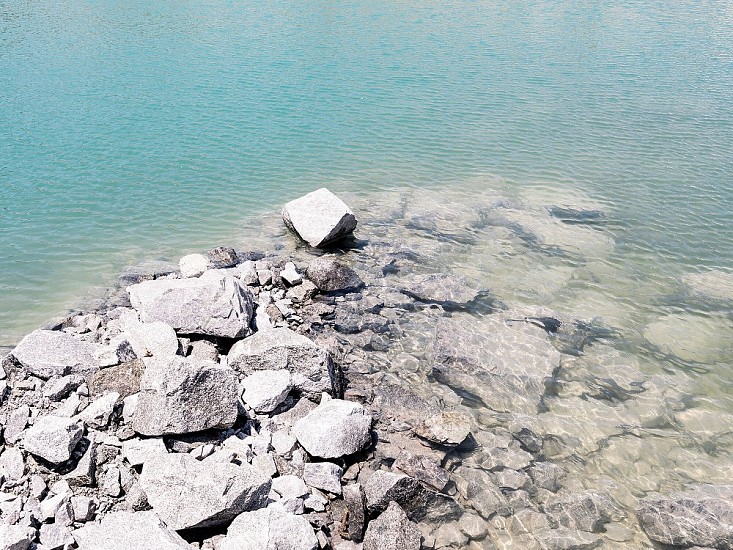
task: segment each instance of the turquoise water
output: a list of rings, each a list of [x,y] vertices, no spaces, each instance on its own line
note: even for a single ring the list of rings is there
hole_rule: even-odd
[[[364,196],[389,190],[424,187],[482,192],[490,174],[516,190],[576,188],[613,209],[620,299],[654,305],[669,279],[707,268],[733,271],[733,6],[730,2],[593,1],[463,2],[305,1],[241,2],[233,1],[151,2],[1,0],[0,5],[0,345],[9,345],[47,318],[76,305],[110,283],[124,266],[152,258],[176,259],[181,254],[221,244],[248,248],[247,221],[316,186]],[[639,280],[649,296],[635,295]]]

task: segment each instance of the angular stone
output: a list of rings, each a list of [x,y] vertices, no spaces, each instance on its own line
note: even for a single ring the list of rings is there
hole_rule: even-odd
[[[198,277],[204,273],[209,267],[209,259],[202,254],[194,253],[196,254],[191,254],[181,257],[179,261],[179,267],[181,272],[181,276],[185,278]]]
[[[182,334],[202,334],[232,338],[238,338],[246,336],[251,332],[250,327],[253,311],[253,303],[252,294],[238,280],[233,277],[210,271],[198,278],[177,280],[163,280],[147,281],[128,287],[131,303],[139,311],[142,322],[149,323],[160,321],[166,323]]]
[[[97,429],[105,429],[108,423],[115,406],[119,399],[120,395],[116,392],[112,392],[100,397],[93,402],[79,414],[79,418],[89,427]]]
[[[341,484],[341,477],[343,473],[343,469],[337,465],[329,462],[319,462],[317,463],[306,463],[304,467],[303,479],[308,486],[323,490],[333,494],[340,495],[342,491]]]
[[[84,381],[84,377],[76,374],[59,377],[50,378],[43,387],[43,393],[44,397],[48,397],[52,402],[60,401],[69,396],[71,392],[75,391]]]
[[[221,246],[208,250],[205,254],[211,267],[215,269],[221,269],[235,266],[238,261],[238,257],[236,252],[233,248]]]
[[[536,414],[542,397],[545,392],[545,380],[550,378],[560,364],[561,355],[550,341],[545,330],[509,312],[476,319],[467,315],[439,321],[434,344],[434,356],[433,377],[464,395],[472,396],[493,410],[501,412],[520,412],[528,414]]]
[[[96,506],[91,498],[83,495],[73,496],[70,500],[73,512],[73,516],[75,521],[80,523],[84,523],[93,519]]]
[[[367,447],[371,441],[371,428],[372,418],[364,407],[357,403],[335,399],[331,399],[324,393],[320,405],[293,426],[293,434],[309,454],[323,458],[337,458],[355,453]]]
[[[212,343],[206,340],[199,340],[191,342],[191,348],[188,356],[193,359],[214,361],[212,362],[218,362],[220,358],[219,352],[216,346]]]
[[[129,462],[131,466],[139,466],[159,455],[168,453],[162,438],[157,438],[143,439],[133,438],[122,443],[122,456]]]
[[[733,548],[733,485],[701,485],[684,492],[662,497],[651,497],[640,500],[636,512],[638,519],[649,538],[663,544],[678,546],[698,546],[722,549]]]
[[[49,550],[60,550],[69,546],[75,542],[70,529],[66,526],[55,523],[53,524],[42,524],[39,531],[39,538],[42,545]]]
[[[357,224],[357,220],[350,208],[340,199],[326,188],[322,188],[287,203],[284,207],[282,213],[283,221],[287,227],[298,234],[301,238],[313,247],[324,247],[352,233]]]
[[[583,491],[562,496],[552,502],[545,505],[544,512],[556,526],[589,532],[601,532],[604,524],[624,519],[624,513],[619,507],[609,496],[589,491]]]
[[[286,370],[257,370],[252,372],[243,379],[242,384],[244,391],[242,397],[245,403],[251,407],[256,413],[268,413],[273,411],[287,398],[288,394],[292,388],[292,384],[290,372]]]
[[[133,360],[138,357],[131,344],[125,335],[119,335],[110,340],[109,345],[101,347],[95,352],[94,357],[101,368],[117,365],[124,362]]]
[[[236,373],[231,369],[207,362],[200,363],[178,356],[170,356],[162,358],[153,357],[147,360],[146,369],[141,381],[138,401],[133,418],[132,426],[135,431],[144,435],[155,436],[166,434],[181,434],[199,431],[211,428],[229,428],[235,423],[238,413],[238,384]]]
[[[124,399],[140,391],[140,381],[145,370],[145,365],[142,360],[136,359],[135,360],[127,362],[98,371],[87,378],[87,384],[90,394],[95,397],[111,392],[119,394],[120,398]]]
[[[362,287],[364,283],[355,271],[348,267],[332,259],[322,257],[311,260],[306,269],[306,275],[316,286],[320,291],[330,292],[350,290]]]
[[[87,441],[87,449],[79,460],[74,470],[64,476],[69,485],[76,486],[93,486],[96,480],[95,476],[96,470],[96,449],[97,445],[92,434]],[[82,444],[86,443],[82,439]]]
[[[26,405],[20,405],[17,409],[10,413],[7,423],[4,428],[3,435],[4,438],[7,443],[13,444],[19,440],[21,435],[27,424],[30,414],[30,408]]]
[[[20,525],[9,525],[0,521],[0,550],[27,550],[35,535],[35,531],[33,528]]]
[[[378,517],[370,522],[365,533],[363,546],[363,550],[421,550],[421,533],[416,524],[412,523],[399,505],[394,501],[389,503],[387,509]]]
[[[140,322],[132,316],[126,316],[122,324],[125,336],[134,350],[135,355],[139,358],[154,356],[162,356],[175,355],[179,348],[179,343],[174,328],[165,322],[157,321],[144,323]]]
[[[433,457],[413,454],[403,449],[392,466],[405,474],[426,484],[432,487],[437,491],[442,492],[450,481],[449,473],[441,467],[439,462]]]
[[[280,273],[280,277],[287,285],[292,286],[300,285],[303,280],[301,274],[297,272],[295,265],[291,262],[286,262],[284,269]]]
[[[343,391],[343,375],[335,366],[328,352],[320,347],[304,336],[298,334],[287,328],[278,328],[270,330],[260,331],[234,344],[228,355],[228,365],[245,375],[258,370],[276,370],[285,369],[291,372],[293,387],[307,397],[316,398],[323,392],[329,392],[338,397]]]
[[[479,295],[478,290],[471,287],[466,279],[462,276],[445,274],[430,274],[415,276],[401,292],[419,301],[431,303],[463,305],[476,299]]]
[[[347,511],[347,529],[350,539],[358,542],[362,540],[367,519],[366,510],[366,498],[364,490],[360,484],[356,483],[344,486],[342,490],[343,498]]]
[[[232,522],[227,531],[227,537],[219,544],[219,550],[317,550],[319,546],[317,538],[309,522],[304,517],[295,515],[273,508],[267,508],[243,513]]]
[[[463,442],[469,434],[471,426],[469,417],[467,415],[453,411],[444,411],[426,419],[414,428],[415,434],[436,444],[447,446],[456,446]]]
[[[421,492],[421,488],[418,482],[414,479],[406,475],[382,470],[376,470],[368,479],[364,487],[368,509],[372,513],[380,512],[386,510],[388,505],[392,501],[405,505],[416,499]]]
[[[171,528],[176,530],[212,526],[227,522],[243,512],[260,508],[266,504],[271,485],[271,479],[255,468],[245,463],[238,465],[220,462],[199,461],[187,454],[178,453],[157,456],[145,463],[140,480],[140,484],[154,510]]]
[[[19,344],[12,350],[9,356],[26,371],[33,375],[43,379],[75,373],[84,373],[97,370],[98,366],[94,358],[94,353],[99,349],[99,345],[83,341],[72,335],[61,331],[35,330],[23,338]]]
[[[79,550],[139,550],[145,549],[166,550],[190,550],[189,544],[174,531],[165,525],[153,511],[133,512],[122,511],[106,514],[99,523],[90,523],[75,531],[73,535],[79,546]]]
[[[283,499],[292,499],[306,496],[309,492],[309,489],[302,479],[293,475],[282,475],[273,479],[271,489]]]
[[[35,424],[24,433],[23,444],[25,450],[54,464],[66,461],[70,458],[72,452],[83,435],[83,427],[78,421],[67,418],[52,416],[45,416],[36,419]]]
[[[10,447],[6,447],[0,456],[0,478],[4,477],[7,480],[20,480],[25,472],[25,465],[22,452],[19,449]]]

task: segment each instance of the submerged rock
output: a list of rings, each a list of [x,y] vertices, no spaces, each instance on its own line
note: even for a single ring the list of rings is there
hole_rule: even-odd
[[[693,297],[700,299],[704,301],[717,302],[724,304],[733,304],[733,273],[728,273],[718,270],[712,270],[707,272],[684,275],[682,282],[687,286],[688,290]]]
[[[476,289],[471,287],[466,279],[461,276],[438,273],[418,276],[408,283],[401,292],[420,301],[425,302],[454,304],[458,305],[467,303],[477,298],[480,294]]]
[[[291,374],[293,388],[309,397],[316,398],[323,392],[328,392],[339,398],[343,391],[343,376],[333,363],[329,353],[304,336],[298,334],[287,328],[276,328],[276,329],[260,331],[238,342],[232,347],[228,356],[228,365],[244,375],[259,370],[274,370],[287,369]]]
[[[230,369],[211,362],[197,362],[178,356],[147,359],[145,372],[141,380],[140,391],[133,419],[133,429],[139,433],[152,436],[167,434],[181,434],[199,431],[211,428],[229,428],[235,423],[238,413],[238,383],[236,373]]]
[[[119,511],[108,514],[102,518],[101,523],[90,523],[73,532],[75,538],[80,550],[140,550],[144,549],[167,550],[190,550],[190,545],[173,530],[166,526],[154,512],[150,511],[136,512]]]
[[[94,355],[101,346],[83,341],[72,335],[61,331],[35,330],[23,338],[19,344],[12,350],[9,357],[13,360],[26,372],[43,379],[75,373],[84,373],[99,370]]]
[[[219,545],[219,550],[317,550],[319,546],[317,538],[309,522],[302,516],[298,516],[273,508],[266,508],[255,511],[242,513],[229,526],[226,537]]]
[[[327,258],[316,258],[308,264],[306,272],[307,277],[314,283],[319,290],[327,292],[345,291],[362,287],[364,283],[355,271],[335,260]]]
[[[172,528],[176,530],[212,526],[227,522],[243,512],[258,509],[266,504],[271,485],[271,479],[260,471],[246,463],[239,465],[214,461],[200,461],[186,453],[156,455],[145,464],[140,479],[140,484],[155,512]]]
[[[295,232],[305,241],[313,247],[324,247],[352,233],[357,224],[357,220],[350,208],[340,199],[326,188],[321,188],[286,204],[282,212],[283,221],[288,228]]]
[[[702,485],[685,492],[665,497],[653,497],[642,499],[637,507],[636,514],[644,530],[652,540],[665,544],[679,546],[698,546],[714,548],[720,550],[733,548],[733,486],[729,485],[722,486]]]
[[[417,425],[414,430],[417,435],[434,443],[446,446],[456,446],[463,442],[469,434],[471,426],[469,417],[467,415],[453,411],[443,411],[443,412],[430,417]]]
[[[235,278],[211,270],[199,278],[145,281],[128,288],[132,305],[139,312],[141,320],[146,323],[161,321],[170,325],[180,334],[201,334],[220,337],[237,338],[247,336],[251,331],[250,327],[253,311],[253,295]]]
[[[311,455],[323,458],[337,458],[355,453],[365,448],[371,441],[371,428],[372,418],[363,406],[357,403],[331,398],[324,394],[319,406],[295,424],[292,431],[298,441],[305,449]]]

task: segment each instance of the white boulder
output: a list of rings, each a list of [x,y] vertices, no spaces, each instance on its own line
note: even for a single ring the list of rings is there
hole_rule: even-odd
[[[340,199],[326,188],[321,188],[286,204],[282,213],[284,222],[288,228],[294,231],[305,241],[313,247],[324,247],[352,233],[357,224],[357,220],[350,208]]]

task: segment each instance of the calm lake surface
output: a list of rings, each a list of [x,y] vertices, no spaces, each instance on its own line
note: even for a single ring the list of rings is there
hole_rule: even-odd
[[[400,243],[430,261],[414,270],[462,274],[513,307],[540,306],[574,318],[597,319],[616,336],[567,361],[557,397],[538,418],[544,432],[565,437],[571,487],[606,487],[628,512],[647,491],[682,489],[687,482],[729,483],[733,475],[733,32],[733,3],[720,1],[638,1],[418,2],[352,1],[192,2],[0,0],[0,346],[11,346],[45,320],[98,298],[124,268],[226,244],[240,250],[295,249],[275,214],[285,202],[324,185],[348,200],[361,220],[358,237]],[[393,376],[425,395],[440,395],[446,404],[472,409],[429,383],[423,368],[435,324],[426,316],[385,357]],[[617,548],[649,544],[630,515],[616,528]],[[606,377],[628,392],[622,403],[587,394],[588,383]],[[478,425],[489,428],[494,421],[473,410]],[[502,204],[499,216],[482,208]]]

